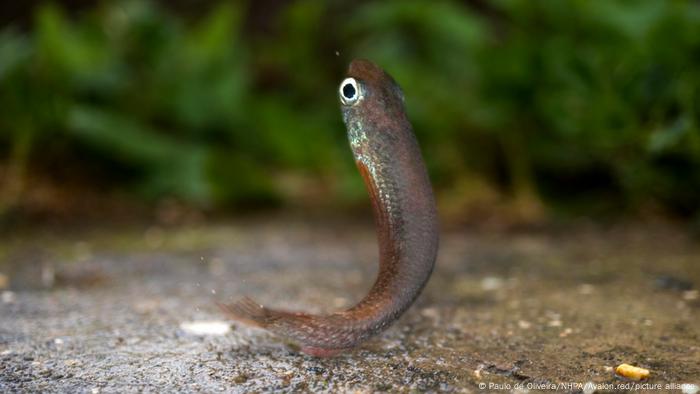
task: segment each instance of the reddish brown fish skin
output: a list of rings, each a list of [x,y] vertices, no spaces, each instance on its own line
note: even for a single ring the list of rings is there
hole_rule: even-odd
[[[222,308],[237,320],[251,323],[297,342],[302,346],[302,351],[313,356],[331,356],[353,347],[385,329],[405,312],[419,295],[432,273],[438,249],[438,227],[436,207],[432,189],[419,147],[405,112],[402,92],[392,78],[376,65],[366,60],[355,60],[350,65],[347,75],[357,81],[362,98],[352,104],[343,104],[341,107],[351,146],[360,172],[364,179],[372,202],[377,231],[380,258],[378,276],[368,295],[352,308],[325,316],[276,310],[263,307],[248,298]]]

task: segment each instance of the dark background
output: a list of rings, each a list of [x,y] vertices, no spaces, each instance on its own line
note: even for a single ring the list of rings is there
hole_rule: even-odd
[[[0,11],[0,216],[5,224],[30,219],[122,217],[137,213],[181,211],[207,214],[256,212],[273,208],[352,212],[365,209],[367,197],[349,152],[335,91],[351,58],[366,57],[385,67],[404,88],[409,112],[429,166],[444,220],[457,223],[493,220],[533,221],[587,217],[599,220],[654,217],[698,224],[700,202],[700,6],[692,1],[491,1],[306,1],[194,2],[94,2],[88,1],[2,2]]]

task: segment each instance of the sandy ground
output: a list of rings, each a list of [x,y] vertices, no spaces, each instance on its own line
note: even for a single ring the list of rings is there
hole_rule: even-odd
[[[386,332],[355,351],[331,359],[316,359],[299,353],[295,346],[257,329],[227,321],[214,304],[248,295],[267,305],[322,313],[351,305],[365,294],[375,276],[376,246],[371,225],[305,224],[298,221],[269,220],[255,223],[203,225],[164,229],[157,227],[63,233],[59,231],[13,236],[0,242],[0,392],[134,392],[138,391],[227,392],[312,391],[345,392],[519,392],[529,391],[594,392],[582,386],[592,381],[600,391],[675,391],[684,383],[700,384],[700,243],[693,243],[680,231],[652,228],[585,228],[503,233],[474,230],[444,233],[437,268],[426,290],[409,312]],[[612,368],[623,362],[650,369],[650,378],[635,387],[634,382],[615,376]],[[219,332],[196,334],[188,323],[211,322]]]

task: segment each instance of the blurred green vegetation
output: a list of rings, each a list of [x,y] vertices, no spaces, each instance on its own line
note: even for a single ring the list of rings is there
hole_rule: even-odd
[[[336,87],[352,57],[369,58],[387,69],[404,88],[409,112],[441,200],[459,205],[480,194],[514,202],[518,209],[536,215],[543,210],[580,213],[641,212],[650,207],[686,217],[700,213],[700,6],[694,1],[588,1],[502,0],[485,3],[450,1],[376,1],[354,2],[303,0],[289,2],[272,16],[270,31],[250,28],[247,3],[225,2],[211,7],[205,17],[189,18],[145,1],[106,2],[86,11],[72,14],[52,3],[37,8],[28,31],[9,25],[0,30],[0,161],[3,178],[0,211],[21,203],[28,178],[76,180],[107,193],[118,191],[147,202],[168,196],[205,209],[286,203],[302,199],[341,207],[367,198],[352,162],[338,108]]]

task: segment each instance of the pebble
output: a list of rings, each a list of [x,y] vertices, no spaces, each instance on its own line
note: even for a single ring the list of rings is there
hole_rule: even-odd
[[[683,293],[683,299],[689,301],[695,300],[699,298],[700,292],[697,290],[688,290]]]
[[[549,321],[548,324],[549,327],[558,327],[562,326],[562,321],[560,320],[551,320],[553,321]]]
[[[573,329],[571,328],[566,328],[558,335],[563,338],[573,333]]]
[[[481,282],[481,286],[484,291],[494,291],[500,289],[503,285],[503,281],[501,278],[497,277],[484,277]]]
[[[623,363],[615,368],[615,373],[620,376],[625,377],[629,379],[637,381],[648,378],[650,371],[646,369],[638,367]]]
[[[81,363],[79,360],[75,359],[68,359],[70,360],[65,360],[64,363],[67,366],[71,367],[81,365]]]
[[[436,308],[432,307],[428,307],[421,310],[421,315],[425,317],[430,318],[434,320],[437,320],[440,316],[439,312]]]
[[[212,335],[224,335],[231,331],[231,327],[230,324],[224,321],[194,321],[192,322],[184,322],[180,324],[180,328],[184,331],[189,334],[201,336]]]
[[[6,304],[14,303],[16,299],[16,296],[14,292],[10,291],[3,291],[0,297],[3,303]]]

